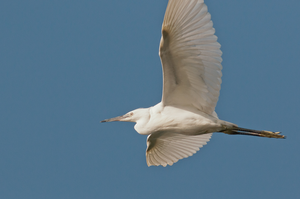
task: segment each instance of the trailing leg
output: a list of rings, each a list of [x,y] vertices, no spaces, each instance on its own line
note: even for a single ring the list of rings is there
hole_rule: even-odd
[[[274,138],[280,138],[282,139],[286,137],[284,135],[280,135],[280,132],[275,132],[260,130],[255,130],[243,128],[238,127],[234,127],[230,129],[226,129],[222,131],[220,131],[226,134],[233,135],[247,135],[263,137]]]

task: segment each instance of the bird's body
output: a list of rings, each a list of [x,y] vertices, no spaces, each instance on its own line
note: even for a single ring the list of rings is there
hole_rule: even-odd
[[[162,27],[162,35],[160,43],[159,52],[163,69],[163,90],[162,101],[153,107],[136,109],[122,116],[105,120],[101,122],[120,121],[136,122],[135,129],[139,134],[148,135],[146,157],[148,166],[155,165],[171,165],[181,159],[192,155],[208,142],[213,132],[222,132],[228,134],[234,135],[238,134],[277,138],[285,138],[279,132],[261,131],[241,128],[234,124],[219,119],[215,111],[215,107],[218,100],[220,90],[222,71],[222,63],[220,45],[217,40],[211,17],[203,0],[169,0]]]
[[[136,111],[141,111],[147,117],[141,117],[140,121],[138,120],[134,128],[138,133],[143,135],[147,135],[151,134],[155,132],[163,132],[170,131],[174,133],[178,133],[190,135],[199,135],[207,133],[217,132],[223,130],[225,126],[229,128],[237,125],[225,121],[219,120],[216,116],[209,115],[199,110],[196,110],[191,107],[181,107],[167,106],[163,106],[162,103],[158,103],[158,104],[152,107],[144,109],[139,109]]]

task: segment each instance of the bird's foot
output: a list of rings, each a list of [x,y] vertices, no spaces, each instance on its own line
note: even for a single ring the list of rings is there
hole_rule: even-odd
[[[282,139],[286,137],[284,135],[280,135],[281,132],[278,132],[264,131],[265,130],[261,131],[260,135],[261,137],[276,138],[281,138]]]

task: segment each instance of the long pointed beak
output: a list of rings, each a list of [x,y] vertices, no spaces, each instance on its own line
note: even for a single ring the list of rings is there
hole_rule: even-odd
[[[107,122],[118,121],[123,121],[121,120],[127,117],[124,116],[118,116],[118,117],[107,119],[106,119],[102,121],[99,122],[101,123]]]

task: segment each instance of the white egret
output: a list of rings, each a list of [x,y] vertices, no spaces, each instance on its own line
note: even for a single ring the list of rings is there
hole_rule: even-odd
[[[148,166],[154,165],[156,166],[160,165],[164,166],[171,165],[181,159],[192,155],[210,140],[213,132],[220,132],[232,135],[249,135],[273,138],[284,138],[279,132],[261,131],[242,128],[232,123],[220,120],[214,110],[218,100],[221,82],[221,76],[222,62],[220,46],[215,35],[215,30],[206,6],[203,0],[169,0],[162,27],[162,35],[160,43],[159,52],[163,69],[163,92],[161,102],[154,106],[149,108],[142,108],[131,111],[125,115],[101,121],[102,122],[120,121],[135,122],[134,128],[139,134],[148,135],[147,142],[146,158]]]

